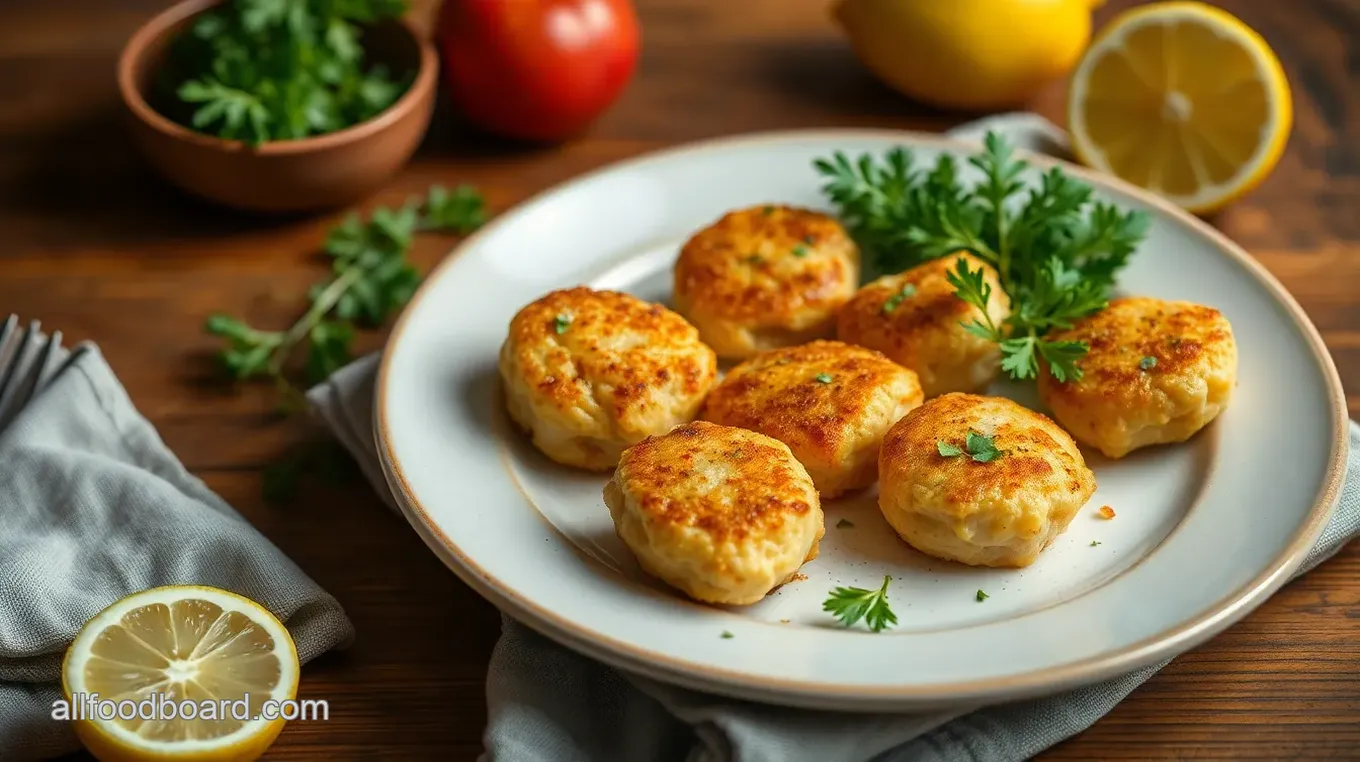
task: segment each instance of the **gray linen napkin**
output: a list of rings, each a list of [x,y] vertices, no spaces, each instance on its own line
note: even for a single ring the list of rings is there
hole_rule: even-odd
[[[67,723],[50,720],[52,702],[60,697],[59,677],[62,654],[82,625],[104,607],[127,594],[163,584],[201,584],[231,590],[262,603],[288,625],[303,662],[352,640],[353,630],[339,603],[199,480],[187,472],[137,410],[95,346],[86,343],[69,350],[61,346],[61,333],[45,336],[36,322],[23,329],[12,316],[0,330],[0,531],[0,760],[26,760],[62,754],[80,747]]]
[[[503,615],[501,637],[492,654],[487,676],[488,724],[484,737],[486,762],[866,762],[1019,762],[1089,727],[1165,665],[1166,661],[1109,681],[1047,697],[1004,705],[949,712],[850,714],[791,709],[725,698],[669,685],[603,665],[574,652]],[[381,474],[374,444],[372,414],[377,355],[369,355],[344,368],[308,393],[311,407],[362,466],[379,495],[395,511],[395,502]],[[1338,510],[1298,574],[1310,570],[1360,534],[1360,427],[1352,422],[1348,471]],[[964,125],[950,134],[977,141],[990,129],[1003,131],[1018,146],[1061,156],[1066,154],[1066,134],[1034,114],[1007,114]]]

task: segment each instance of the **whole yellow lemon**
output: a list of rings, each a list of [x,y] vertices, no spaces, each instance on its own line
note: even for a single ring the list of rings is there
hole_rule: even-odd
[[[836,0],[831,13],[846,33],[859,60],[889,86],[913,98],[936,106],[961,109],[994,109],[1019,105],[1045,84],[1070,72],[1085,49],[1091,36],[1091,10],[1104,0]]]

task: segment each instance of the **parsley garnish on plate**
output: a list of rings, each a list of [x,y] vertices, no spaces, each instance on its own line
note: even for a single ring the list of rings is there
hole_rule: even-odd
[[[1102,544],[1102,543],[1098,541],[1092,540],[1089,545],[1091,547],[1096,547]]]
[[[723,630],[720,636],[723,639],[731,639],[735,636],[729,631]]]
[[[369,119],[391,106],[409,87],[413,72],[392,73],[366,59],[363,26],[400,17],[406,10],[405,0],[345,0],[341,2],[314,2],[299,0],[229,0],[201,15],[174,41],[165,74],[169,115],[200,132],[256,145],[269,141],[299,139],[344,129]]]
[[[982,151],[967,161],[984,176],[976,185],[960,181],[957,160],[943,153],[932,168],[918,167],[910,150],[891,149],[881,161],[865,153],[853,161],[840,151],[813,164],[825,180],[823,189],[866,258],[865,278],[907,269],[923,262],[968,251],[997,269],[1002,290],[1010,297],[1012,314],[998,325],[985,315],[992,291],[981,275],[960,260],[948,276],[959,298],[979,308],[985,317],[966,325],[972,333],[1001,345],[1003,369],[1014,379],[1035,378],[1043,361],[1059,381],[1081,378],[1077,362],[1089,349],[1084,343],[1049,341],[1047,335],[1105,307],[1117,274],[1146,235],[1151,220],[1145,212],[1127,211],[1092,199],[1092,188],[1053,167],[1030,189],[1019,179],[1029,164],[1013,157],[1011,148],[998,134],[988,133]]]
[[[572,317],[565,314],[559,314],[554,319],[554,329],[556,334],[561,335],[566,333],[572,322]]]
[[[990,597],[987,593],[980,589],[978,589],[976,593],[975,598],[977,602],[981,602],[985,600]]]
[[[849,627],[863,619],[870,630],[874,632],[879,632],[896,624],[897,618],[890,608],[886,592],[892,577],[885,576],[882,586],[877,590],[849,587],[838,587],[831,591],[823,606],[823,610],[832,613],[844,626]]]
[[[1140,370],[1147,371],[1156,367],[1157,363],[1157,358],[1154,356],[1145,356],[1140,359],[1139,366]]]
[[[819,373],[814,378],[818,383],[825,384],[830,384],[833,380],[833,375],[826,373]]]
[[[914,284],[908,283],[902,286],[901,290],[894,294],[886,300],[882,308],[883,314],[889,314],[893,311],[905,300],[915,295],[917,289]]]
[[[793,255],[800,258],[804,257],[809,253],[810,249],[804,244],[801,243],[794,246],[792,250]]]
[[[970,430],[966,435],[964,447],[960,449],[957,445],[941,440],[937,442],[937,453],[944,457],[957,457],[967,453],[974,461],[984,463],[990,462],[1002,456],[1004,452],[996,448],[994,438],[985,436]]]

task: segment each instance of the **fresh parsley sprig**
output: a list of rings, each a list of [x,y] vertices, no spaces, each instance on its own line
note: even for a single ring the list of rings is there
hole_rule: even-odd
[[[879,632],[897,624],[897,617],[890,607],[887,597],[887,590],[891,577],[885,576],[882,586],[876,590],[851,587],[838,587],[832,590],[823,606],[823,610],[832,613],[846,628],[862,620],[872,632]]]
[[[252,144],[300,138],[336,131],[366,120],[391,106],[410,87],[410,73],[395,76],[380,65],[369,65],[362,43],[364,25],[401,16],[406,10],[405,0],[230,0],[200,16],[188,31],[176,38],[164,77],[168,115],[201,132]]]
[[[987,133],[982,151],[967,162],[982,180],[968,186],[961,180],[959,163],[944,153],[929,170],[918,167],[910,150],[893,148],[880,161],[867,154],[852,160],[840,152],[813,164],[825,180],[823,190],[866,257],[866,278],[903,270],[933,259],[968,251],[994,268],[1011,305],[1011,315],[998,324],[986,313],[992,294],[980,268],[972,271],[962,259],[948,275],[958,297],[979,308],[984,318],[967,324],[969,331],[1001,346],[1003,369],[1015,379],[1035,378],[1043,361],[1059,381],[1081,378],[1077,362],[1089,348],[1082,343],[1050,341],[1047,335],[1105,307],[1116,277],[1147,233],[1151,219],[1141,211],[1123,211],[1110,204],[1093,200],[1092,187],[1054,168],[1040,175],[1037,185],[1028,188],[1021,178],[1029,167],[998,134]]]
[[[366,222],[353,214],[331,231],[322,249],[331,259],[332,276],[312,286],[308,293],[309,309],[286,330],[261,330],[238,318],[222,314],[211,315],[204,324],[207,331],[224,339],[225,345],[219,356],[226,371],[237,380],[263,378],[275,381],[285,393],[285,404],[295,402],[299,394],[285,376],[285,367],[300,345],[306,345],[305,375],[308,383],[317,383],[349,361],[356,327],[377,327],[409,301],[419,283],[420,275],[406,258],[416,230],[444,230],[465,234],[485,222],[485,203],[473,188],[463,186],[451,193],[435,185],[423,200],[414,198],[398,209],[377,208]]]

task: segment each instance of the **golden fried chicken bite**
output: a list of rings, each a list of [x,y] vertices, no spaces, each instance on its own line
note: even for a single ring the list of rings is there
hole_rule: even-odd
[[[836,312],[857,288],[860,270],[859,250],[836,220],[822,213],[794,207],[770,205],[731,211],[690,238],[681,251],[674,268],[674,301],[676,309],[698,328],[702,339],[723,358],[745,359],[760,351],[833,336]]]
[[[804,345],[767,351],[735,367],[709,395],[700,415],[703,420],[757,431],[784,442],[808,471],[823,498],[829,499],[870,484],[877,478],[878,449],[885,432],[908,411],[921,404],[923,396],[916,374],[874,351],[833,341],[816,341]]]
[[[1046,369],[1037,381],[1041,397],[1056,418],[1077,440],[1095,448],[1108,457],[1119,458],[1144,446],[1185,441],[1206,426],[1227,406],[1236,381],[1237,353],[1232,329],[1227,319],[1216,309],[1187,302],[1172,302],[1144,297],[1114,299],[1105,310],[1081,320],[1070,329],[1052,334],[1051,340],[1086,342],[1090,351],[1077,362],[1082,378],[1060,382]]]
[[[1063,531],[1096,490],[1096,481],[1074,440],[1053,421],[1008,399],[953,393],[931,399],[895,424],[884,439],[879,458],[879,508],[899,536],[917,550],[936,557],[976,566],[1019,567],[1029,566]]]
[[[696,600],[709,603],[743,605],[756,603],[774,588],[789,581],[806,561],[815,559],[824,530],[823,512],[811,478],[786,445],[762,434],[700,421],[679,426],[664,435],[650,437],[625,450],[612,480],[605,486],[604,497],[619,537],[630,548],[645,571]]]
[[[938,258],[901,273],[878,278],[860,289],[838,314],[837,338],[842,341],[878,350],[896,362],[917,372],[927,398],[950,392],[974,392],[984,390],[997,375],[1001,354],[997,344],[968,332],[963,326],[983,316],[982,311],[959,299],[947,277],[962,257],[971,271],[982,270],[984,282],[992,287],[986,314],[998,325],[1010,315],[1009,299],[1001,288],[995,269],[976,257],[967,253]]]
[[[507,338],[500,349],[499,366],[510,417],[531,435],[534,445],[555,462],[600,472],[614,467],[625,447],[693,419],[717,376],[717,358],[699,339],[697,330],[674,312],[623,293],[578,287],[549,293],[521,309],[511,321]]]

